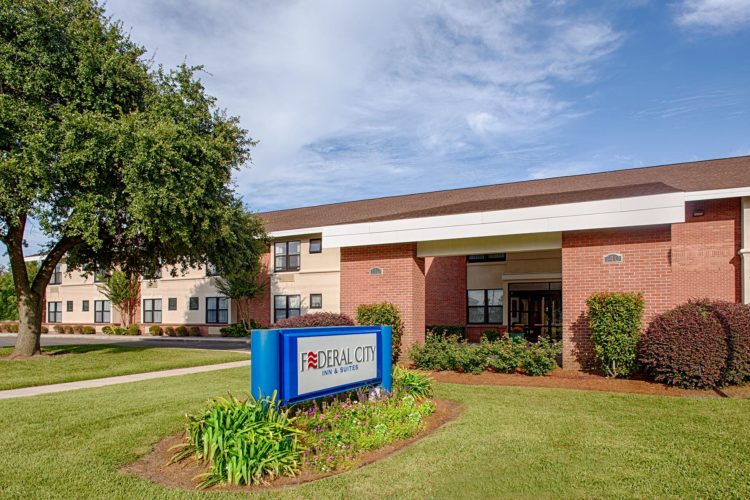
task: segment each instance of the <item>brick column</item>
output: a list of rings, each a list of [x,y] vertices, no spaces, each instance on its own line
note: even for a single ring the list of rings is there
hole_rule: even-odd
[[[425,332],[425,259],[417,257],[416,243],[341,248],[341,312],[355,318],[358,305],[386,302],[391,302],[399,308],[404,322],[405,330],[402,336],[402,353],[407,353],[410,345],[424,340]],[[382,273],[373,272],[376,267]]]

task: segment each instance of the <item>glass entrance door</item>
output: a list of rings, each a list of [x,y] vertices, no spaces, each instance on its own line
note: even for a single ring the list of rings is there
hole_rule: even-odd
[[[535,342],[543,337],[552,340],[562,340],[562,297],[561,282],[554,283],[517,283],[509,285],[510,315],[509,322],[512,331],[523,331],[527,340]]]

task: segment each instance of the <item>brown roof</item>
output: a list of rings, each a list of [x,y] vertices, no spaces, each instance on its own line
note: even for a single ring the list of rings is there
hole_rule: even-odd
[[[267,221],[267,231],[277,231],[345,224],[433,216],[548,205],[677,192],[685,192],[742,187],[750,187],[750,156],[737,157],[562,177],[388,197],[266,212],[259,215]]]

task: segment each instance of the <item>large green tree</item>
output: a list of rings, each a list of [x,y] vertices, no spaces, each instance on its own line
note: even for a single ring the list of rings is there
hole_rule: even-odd
[[[39,341],[44,292],[55,266],[64,255],[67,267],[87,271],[117,268],[129,274],[152,274],[164,264],[182,270],[211,261],[220,273],[237,272],[237,267],[254,267],[266,246],[261,222],[247,214],[232,187],[231,173],[249,160],[249,150],[253,143],[237,119],[216,108],[215,99],[207,95],[193,68],[184,65],[172,71],[150,67],[141,48],[130,40],[119,25],[105,17],[102,7],[92,0],[0,0],[0,239],[6,246],[18,298],[19,334],[13,356],[29,356],[40,352]],[[24,233],[33,219],[50,242],[35,279],[30,280],[23,262]]]

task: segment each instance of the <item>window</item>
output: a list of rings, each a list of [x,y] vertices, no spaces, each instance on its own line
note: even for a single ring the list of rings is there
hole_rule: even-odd
[[[300,304],[301,306],[301,300],[299,295],[276,295],[274,298],[274,322],[284,319],[301,315]]]
[[[98,267],[96,267],[94,271],[93,278],[94,283],[99,283],[103,281],[107,276],[109,274],[103,271]]]
[[[310,297],[310,308],[313,309],[321,309],[322,307],[322,294],[311,294]]]
[[[47,323],[62,323],[62,302],[47,302]]]
[[[215,323],[225,324],[228,323],[228,299],[225,297],[206,297],[206,323],[210,324]]]
[[[189,310],[199,310],[199,298],[197,297],[190,297],[189,300]]]
[[[154,281],[162,278],[162,269],[160,268],[152,272],[144,274],[143,279],[149,281]]]
[[[62,280],[62,265],[58,263],[55,267],[50,279],[49,284],[53,285],[57,285],[61,284]]]
[[[503,324],[503,289],[489,289],[487,290],[467,290],[467,310],[468,323],[477,324]]]
[[[110,301],[106,300],[94,300],[94,323],[110,323],[111,319],[110,310],[111,310]]]
[[[310,239],[309,244],[309,252],[310,254],[321,253],[322,251],[322,240],[321,238],[317,238],[315,239]]]
[[[83,300],[82,302],[81,311],[84,312],[88,312],[89,310],[89,300]]]
[[[177,308],[177,299],[175,298],[168,298],[168,310],[173,311],[175,311]]]
[[[68,300],[70,301],[66,301],[66,311],[69,312],[73,312],[73,310],[74,306],[73,301]]]
[[[275,257],[274,266],[275,272],[292,271],[298,271],[300,268],[300,241],[289,241],[285,242],[275,243],[275,249],[274,253]]]
[[[205,267],[206,275],[207,277],[216,276],[218,273],[215,265],[209,262],[210,263],[207,263]]]
[[[161,299],[143,299],[143,323],[162,323],[162,303]]]
[[[469,263],[484,262],[501,262],[506,261],[506,253],[493,253],[489,254],[471,255],[467,256],[467,260]]]

